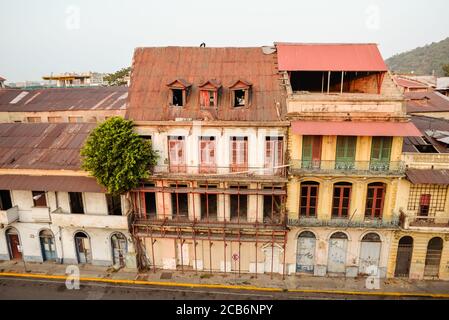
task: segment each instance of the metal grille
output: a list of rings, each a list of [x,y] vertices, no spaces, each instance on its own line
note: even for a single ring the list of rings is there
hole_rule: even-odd
[[[424,215],[430,214],[434,214],[438,211],[444,211],[444,208],[446,200],[447,190],[447,186],[426,184],[420,184],[416,185],[412,185],[410,189],[408,206],[408,210],[418,210],[419,212],[423,211]],[[427,203],[422,203],[425,198]],[[424,197],[423,199],[423,194],[428,196]],[[430,202],[428,198],[430,194]]]

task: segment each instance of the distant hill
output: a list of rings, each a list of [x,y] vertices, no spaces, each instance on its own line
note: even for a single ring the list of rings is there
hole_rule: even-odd
[[[436,76],[445,76],[442,67],[445,64],[449,64],[449,38],[446,39],[439,42],[430,44],[423,47],[419,47],[413,50],[403,53],[395,55],[385,61],[391,70],[396,73],[410,73],[412,72],[416,75],[431,75],[434,70]]]

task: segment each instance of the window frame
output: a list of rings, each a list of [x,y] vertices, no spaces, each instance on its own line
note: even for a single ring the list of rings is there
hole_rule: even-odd
[[[230,166],[231,172],[235,172],[244,171],[248,170],[248,148],[249,146],[248,141],[248,137],[243,137],[234,136],[230,137]],[[243,149],[244,155],[243,154],[244,162],[242,163],[238,163],[236,158],[240,158],[237,155],[237,150],[241,150]],[[243,147],[236,147],[240,144],[244,146]],[[235,151],[235,160],[237,161],[234,161],[234,149]]]
[[[299,218],[304,217],[308,218],[313,217],[317,217],[317,212],[318,206],[320,185],[318,182],[310,181],[304,181],[300,184],[299,207]],[[303,210],[304,206],[302,204],[302,199],[306,199],[305,214],[303,214]],[[311,199],[315,198],[315,206],[311,206]],[[316,195],[312,197],[312,189],[315,189]],[[314,212],[312,215],[310,211],[314,207]],[[306,195],[302,192],[306,189]]]
[[[385,183],[377,184],[379,183],[372,183],[367,186],[366,200],[365,207],[365,219],[383,219],[383,214],[386,195],[386,191],[387,187]],[[373,194],[372,198],[369,197],[370,190],[373,190]],[[380,208],[376,207],[379,199],[381,202]],[[371,208],[368,207],[368,203],[371,198]],[[376,211],[379,211],[379,214],[376,214]],[[380,191],[380,198],[378,195]]]
[[[346,219],[349,217],[351,205],[352,191],[353,184],[351,183],[335,183],[333,186],[332,200],[332,204],[331,217],[337,219]],[[347,207],[343,207],[343,203],[345,199],[346,198],[348,199],[348,203]],[[349,190],[349,194],[345,198],[345,190]],[[338,198],[338,206],[334,206],[336,198],[337,200]],[[347,210],[347,214],[343,216],[343,212],[345,208]],[[336,190],[339,190],[339,195],[335,196]],[[335,209],[338,209],[337,214],[333,214]]]
[[[47,196],[45,191],[32,191],[32,193],[33,207],[37,207],[42,208],[48,207],[47,200]],[[35,200],[34,197],[40,195],[42,196],[39,199]]]

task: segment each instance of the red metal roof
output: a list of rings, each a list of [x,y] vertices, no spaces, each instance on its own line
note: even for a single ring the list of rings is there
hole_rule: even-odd
[[[288,71],[381,71],[386,72],[388,69],[380,53],[376,44],[305,44],[283,43],[276,43],[278,55],[278,60],[279,70]]]
[[[149,121],[172,120],[179,118],[190,118],[194,120],[249,121],[275,121],[286,112],[286,91],[281,85],[280,76],[276,67],[276,52],[266,54],[262,48],[238,48],[162,47],[156,48],[137,48],[134,53],[133,63],[129,93],[129,103],[126,118],[138,121]],[[205,108],[200,106],[199,100],[199,86],[209,79],[214,79],[222,84],[218,97],[218,106],[214,108]],[[169,107],[169,89],[166,84],[172,82],[177,79],[183,79],[192,85],[187,95],[187,101],[182,108]],[[233,108],[231,100],[230,86],[238,81],[251,85],[251,89],[249,105],[242,108]]]
[[[420,88],[424,89],[429,88],[429,86],[425,84],[418,81],[413,80],[400,77],[396,76],[397,77],[393,77],[393,78],[397,85],[398,85],[405,88],[411,88],[416,89]]]
[[[293,133],[301,135],[318,135],[341,136],[422,136],[422,133],[410,122],[365,122],[343,121],[323,122],[325,121],[292,121],[292,129]]]

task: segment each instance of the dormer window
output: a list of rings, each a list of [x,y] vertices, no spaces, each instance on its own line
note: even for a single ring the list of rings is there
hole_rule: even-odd
[[[249,104],[250,91],[252,84],[246,81],[242,80],[237,80],[239,81],[234,82],[229,88],[231,92],[231,104],[234,108],[248,106]]]
[[[203,107],[217,107],[218,105],[218,92],[221,87],[221,86],[220,82],[214,79],[206,81],[199,85],[200,91],[200,106]]]
[[[190,83],[183,79],[176,79],[176,80],[166,85],[169,87],[170,92],[169,97],[169,105],[172,106],[181,107],[186,105],[188,95],[191,85]]]

